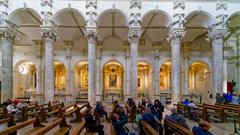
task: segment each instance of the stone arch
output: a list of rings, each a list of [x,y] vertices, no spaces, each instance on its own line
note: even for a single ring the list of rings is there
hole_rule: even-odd
[[[41,18],[40,13],[35,10],[31,8],[25,7],[27,8],[20,8],[16,9],[12,12],[11,13],[8,17],[10,21],[11,20],[14,18],[14,14],[15,15],[22,11],[27,11],[34,12],[32,13],[38,16],[36,16],[39,20]]]
[[[104,14],[110,12],[115,12],[119,13],[124,17],[125,21],[125,25],[128,26],[129,26],[128,22],[130,21],[130,18],[126,13],[119,9],[109,9],[105,10],[99,13],[96,20],[97,20],[98,23],[99,21]]]
[[[166,16],[167,19],[169,19],[169,23],[168,24],[170,25],[172,21],[172,19],[171,15],[166,12],[162,10],[151,10],[146,12],[142,15],[141,19],[143,22],[144,17],[145,17],[150,14],[152,13],[163,14],[165,16]],[[168,26],[167,25],[167,27],[168,27]]]
[[[69,12],[70,11],[78,13],[79,16],[83,18],[85,23],[86,23],[86,19],[83,13],[77,9],[73,8],[65,8],[61,9],[54,14],[53,16],[53,20],[54,20],[58,17],[56,16],[60,16],[58,15],[64,12],[68,12],[67,11]]]
[[[232,18],[236,16],[240,16],[240,11],[236,11],[238,12],[235,12],[229,15],[227,19],[228,21],[232,19]]]
[[[215,17],[211,14],[205,11],[201,11],[197,10],[198,11],[193,11],[187,14],[185,18],[185,20],[189,21],[188,20],[189,17],[190,19],[190,20],[195,16],[199,15],[203,15],[207,17],[208,18],[205,18],[210,20],[208,21],[212,23],[210,25],[209,23],[205,26],[203,27],[208,28],[208,26],[215,23],[216,21]]]

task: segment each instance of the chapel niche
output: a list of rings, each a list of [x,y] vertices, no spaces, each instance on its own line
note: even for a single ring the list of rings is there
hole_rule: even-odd
[[[65,64],[60,63],[62,62],[55,61],[54,64],[54,72],[55,84],[54,82],[55,86],[54,84],[55,88],[55,91],[58,92],[65,91],[66,89],[66,69],[64,65]]]
[[[81,62],[79,63],[75,66],[74,79],[75,77],[74,82],[75,91],[77,91],[77,96],[83,97],[87,97],[88,93],[87,94],[88,90],[88,63],[86,62]]]

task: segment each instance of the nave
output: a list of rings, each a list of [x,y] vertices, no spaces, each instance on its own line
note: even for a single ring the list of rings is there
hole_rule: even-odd
[[[0,135],[5,135],[3,134],[9,133],[17,129],[17,133],[21,135],[38,135],[44,134],[48,135],[57,134],[66,134],[75,135],[79,134],[84,135],[93,135],[98,133],[92,133],[86,125],[87,121],[85,121],[88,110],[94,110],[93,114],[95,118],[100,124],[104,126],[104,134],[111,135],[116,134],[116,129],[113,125],[113,120],[111,117],[113,113],[119,113],[114,111],[114,103],[106,102],[103,103],[104,109],[108,114],[108,118],[107,119],[98,113],[95,106],[90,107],[88,103],[71,103],[66,105],[57,101],[51,103],[40,105],[35,104],[37,103],[28,103],[25,109],[20,110],[20,116],[16,116],[19,114],[10,115],[12,114],[5,114],[1,111],[0,128]],[[210,122],[211,127],[209,131],[214,135],[232,135],[234,131],[239,132],[239,116],[240,111],[236,112],[234,111],[230,111],[230,108],[234,108],[238,107],[236,110],[240,109],[239,105],[235,106],[231,105],[221,105],[223,110],[226,107],[222,115],[218,115],[218,109],[220,105],[200,104],[196,103],[197,108],[195,113],[197,114],[196,117],[191,118],[191,107],[179,102],[178,104],[172,105],[166,105],[162,116],[161,123],[164,127],[163,134],[167,135],[171,134],[166,132],[166,124],[170,127],[169,129],[176,134],[185,135],[193,135],[191,129],[195,126],[199,126],[195,119],[202,119]],[[119,105],[124,111],[128,117],[127,123],[124,124],[126,133],[133,135],[146,134],[150,134],[154,135],[161,134],[159,128],[156,131],[151,125],[151,121],[150,123],[143,119],[144,115],[149,113],[148,111],[150,100],[148,100],[146,107],[145,107],[143,102],[139,102],[136,106],[128,102],[120,102]],[[185,119],[189,129],[184,128],[182,124],[171,120],[166,123],[166,117],[171,116],[174,112],[171,110],[177,110],[177,114],[181,115],[181,117]],[[233,120],[237,120],[237,125],[235,130]],[[7,128],[11,122],[17,124],[12,126]],[[138,115],[142,117],[139,123],[137,119]],[[15,116],[14,121],[11,121],[11,116]],[[223,121],[221,121],[221,117],[225,117]],[[46,127],[39,126],[40,123],[45,126]],[[66,120],[65,124],[62,119]],[[141,109],[142,113],[138,113]],[[39,123],[37,120],[32,119],[39,119]],[[35,123],[36,127],[33,127]],[[229,115],[231,112],[232,116]],[[45,112],[43,115],[43,111]],[[145,123],[141,122],[145,121]],[[155,113],[152,114],[156,115]]]

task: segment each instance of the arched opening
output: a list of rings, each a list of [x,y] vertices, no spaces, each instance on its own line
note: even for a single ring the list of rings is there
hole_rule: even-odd
[[[123,66],[118,62],[112,61],[110,62],[109,62],[104,65],[102,73],[103,73],[103,100],[107,101],[108,100],[114,100],[112,99],[119,100],[123,100],[123,96],[124,80],[124,71]]]
[[[150,82],[150,65],[148,63],[144,62],[138,62],[138,97],[140,98],[145,97],[149,97],[150,93],[150,85],[151,87]]]
[[[160,92],[170,92],[171,88],[171,63],[172,62],[168,61],[164,63],[163,63],[160,69]]]
[[[77,95],[75,96],[82,98],[80,97],[84,98],[88,97],[88,62],[80,62],[77,64],[76,65],[74,69],[74,95]]]
[[[55,93],[63,91],[66,91],[66,69],[63,63],[62,63],[58,61],[54,61],[54,80],[55,78],[54,82],[55,86],[54,84]]]
[[[192,63],[189,68],[189,92],[194,93],[200,94],[201,95],[206,99],[209,91],[211,90],[211,73],[208,65],[205,63],[201,61],[197,61]]]
[[[28,61],[25,61],[20,63],[15,67],[16,71],[16,79],[13,80],[16,81],[16,91],[15,96],[18,97],[30,97],[30,96],[35,94],[37,82],[36,84],[36,67],[32,62]]]

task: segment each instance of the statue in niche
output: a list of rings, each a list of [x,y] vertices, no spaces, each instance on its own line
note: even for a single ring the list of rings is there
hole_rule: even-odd
[[[117,87],[117,75],[109,75],[109,87]]]

